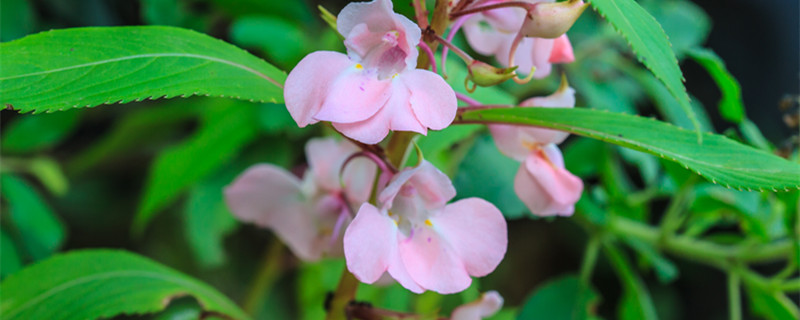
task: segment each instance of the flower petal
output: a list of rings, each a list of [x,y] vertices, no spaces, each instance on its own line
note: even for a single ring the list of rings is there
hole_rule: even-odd
[[[450,320],[480,320],[493,315],[499,311],[503,304],[504,300],[497,291],[489,291],[481,295],[480,299],[458,307],[451,313]]]
[[[265,164],[260,164],[249,168],[224,190],[226,203],[236,217],[243,221],[253,223],[260,226],[272,229],[278,236],[299,258],[308,261],[318,260],[325,247],[320,244],[318,231],[313,220],[314,213],[312,207],[300,196],[300,181],[288,172],[276,166]]]
[[[337,29],[346,39],[345,43],[352,58],[353,53],[357,54],[360,58],[364,58],[369,50],[386,32],[397,31],[399,36],[400,47],[406,55],[405,62],[407,69],[414,69],[419,52],[415,48],[421,38],[421,31],[417,25],[406,17],[394,12],[391,0],[375,0],[370,2],[353,2],[344,7],[337,17]],[[355,30],[360,24],[364,24],[371,34],[365,34],[363,29]],[[351,36],[360,36],[360,39],[351,39]],[[375,36],[379,39],[366,39],[371,36]]]
[[[524,101],[519,105],[529,107],[573,108],[576,102],[575,95],[575,90],[565,85],[563,88],[548,96],[544,97],[534,97]],[[524,127],[520,138],[529,143],[534,142],[543,145],[552,143],[557,144],[561,143],[569,136],[568,132],[556,130],[530,127]]]
[[[514,40],[514,33],[503,33],[488,24],[486,18],[480,14],[476,14],[469,18],[463,25],[464,34],[470,46],[477,52],[484,55],[496,55],[505,43],[509,43],[505,46],[510,47],[510,42]],[[508,51],[505,51],[506,61],[508,57]]]
[[[456,191],[449,178],[429,162],[424,159],[419,166],[412,168],[406,168],[394,176],[390,182],[379,195],[378,200],[387,208],[391,207],[394,200],[404,187],[408,185],[414,189],[423,200],[427,209],[436,209],[444,207],[445,204],[456,195]]]
[[[326,98],[318,112],[313,116],[316,120],[343,123],[352,123],[367,119],[376,114],[384,105],[391,95],[390,85],[392,81],[383,81],[378,79],[376,70],[365,69],[359,65],[354,65],[341,73],[331,84]]]
[[[389,118],[389,112],[382,112],[380,111],[371,117],[362,121],[351,123],[341,123],[333,122],[332,124],[334,128],[347,137],[366,144],[377,144],[387,136],[389,132],[389,124],[391,120]]]
[[[557,215],[568,216],[574,213],[574,204],[579,200],[583,187],[582,181],[564,168],[561,153],[555,145],[550,144],[540,152],[534,151],[521,166],[515,178],[514,191],[533,214],[541,216],[550,216]],[[544,157],[546,153],[548,160]]]
[[[454,91],[438,74],[425,70],[416,69],[403,72],[400,77],[410,92],[410,104],[416,117],[422,125],[434,130],[440,130],[445,128],[451,124],[455,117],[457,109],[457,99]]]
[[[520,126],[510,125],[498,124],[488,126],[496,146],[505,155],[518,161],[523,161],[530,151],[528,147],[525,146],[522,136],[523,130],[527,129]]]
[[[575,60],[574,53],[570,42],[566,34],[563,35],[555,39],[548,61],[551,63],[570,63]]]
[[[467,272],[473,276],[485,276],[494,270],[502,260],[506,252],[508,242],[506,222],[501,212],[494,205],[480,198],[468,198],[447,205],[441,213],[431,218],[434,229],[446,240],[463,262]]]
[[[348,270],[352,273],[361,281],[367,283],[372,283],[378,280],[383,273],[389,268],[390,263],[396,258],[392,256],[397,254],[397,227],[389,217],[379,212],[377,208],[365,202],[360,208],[355,218],[346,229],[344,237],[344,251]]]
[[[284,85],[284,97],[286,106],[292,117],[301,128],[318,121],[313,116],[318,113],[324,102],[333,81],[346,69],[356,64],[349,60],[346,55],[337,52],[323,51],[318,51],[305,56],[289,74]]]
[[[445,294],[459,292],[468,288],[472,281],[456,251],[451,247],[446,239],[442,239],[439,234],[427,227],[416,227],[408,238],[400,242],[399,247],[400,257],[411,278],[423,288]]]

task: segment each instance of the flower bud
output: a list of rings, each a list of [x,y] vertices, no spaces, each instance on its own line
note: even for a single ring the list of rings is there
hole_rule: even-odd
[[[547,3],[536,3],[530,10],[526,19],[522,26],[521,32],[526,37],[530,37],[554,39],[566,33],[586,8],[589,5],[581,0],[568,0],[570,1]]]
[[[506,68],[498,68],[477,60],[475,60],[468,67],[469,74],[467,80],[471,81],[477,85],[483,87],[496,85],[514,77],[515,75],[514,71],[517,69],[517,66]]]

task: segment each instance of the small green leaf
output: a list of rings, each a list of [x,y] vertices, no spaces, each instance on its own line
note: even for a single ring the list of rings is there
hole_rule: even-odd
[[[223,187],[234,178],[226,175],[216,175],[211,178],[196,184],[189,190],[189,196],[184,208],[186,235],[197,260],[205,267],[216,267],[223,263],[226,257],[222,243],[224,236],[232,232],[237,225],[236,221],[225,204],[223,198]]]
[[[512,159],[505,156],[498,151],[490,135],[484,135],[477,138],[473,147],[464,158],[453,180],[454,185],[458,191],[457,198],[480,197],[494,204],[509,220],[523,217],[528,211],[514,191],[514,178],[521,164]]]
[[[756,286],[750,285],[746,285],[746,291],[750,302],[752,313],[762,318],[770,320],[795,320],[800,318],[800,311],[796,303],[782,292],[778,291],[770,292]]]
[[[22,260],[15,243],[6,233],[1,227],[0,229],[0,279],[5,278],[5,277],[18,271],[22,266]]]
[[[282,84],[286,77],[285,73],[239,48],[195,31],[171,27],[155,26],[131,27],[96,27],[54,30],[33,35],[17,40],[0,44],[3,53],[0,57],[0,102],[17,110],[44,112],[165,97],[200,95],[225,97],[264,102],[283,102]]]
[[[75,111],[58,113],[31,115],[32,114],[21,115],[16,119],[8,124],[3,132],[2,141],[2,150],[6,153],[25,153],[39,151],[53,146],[68,136],[77,127],[79,119],[79,112]]]
[[[665,257],[651,245],[635,238],[629,237],[624,237],[625,242],[647,261],[654,269],[657,277],[661,283],[667,283],[671,282],[677,278],[679,274],[678,269],[672,261]]]
[[[711,29],[711,21],[709,17],[699,5],[687,0],[668,1],[654,0],[642,1],[642,6],[650,12],[663,28],[675,52],[680,56],[690,49],[701,45],[706,41]]]
[[[238,103],[234,101],[226,101],[226,105],[210,105],[202,115],[200,127],[195,135],[182,144],[167,149],[156,158],[149,172],[143,196],[133,224],[134,234],[140,235],[148,223],[157,212],[172,202],[191,185],[199,181],[237,154],[239,150],[256,137],[257,130],[256,117],[256,109],[257,105]]]
[[[745,116],[745,112],[742,100],[741,92],[741,88],[738,82],[728,70],[720,57],[710,49],[699,48],[695,48],[687,51],[688,55],[698,63],[705,68],[717,85],[720,91],[722,96],[719,103],[719,108],[720,114],[724,119],[734,123],[741,123]]]
[[[32,175],[33,175],[53,194],[57,196],[64,196],[68,190],[69,183],[58,162],[50,158],[36,158],[29,161],[29,165],[28,169]]]
[[[4,319],[85,319],[108,318],[125,314],[144,314],[164,310],[174,298],[189,295],[196,299],[205,311],[226,315],[234,319],[248,319],[247,315],[232,302],[213,288],[199,281],[143,257],[123,251],[111,250],[82,250],[56,256],[10,276],[0,284],[4,297],[0,310]]]
[[[699,145],[693,132],[653,119],[582,108],[569,109],[561,108],[493,108],[487,109],[466,111],[457,116],[456,122],[467,123],[502,123],[537,126],[565,131],[593,138],[656,155],[662,158],[676,162],[715,183],[743,190],[787,190],[800,188],[800,164],[794,163],[766,152],[746,146],[720,135],[704,133],[704,142]]]
[[[0,179],[0,191],[8,203],[9,215],[12,224],[19,233],[23,247],[34,260],[38,260],[48,257],[60,248],[66,237],[66,229],[64,225],[48,206],[45,201],[32,186],[20,178],[10,174],[1,174]]]
[[[593,288],[587,287],[581,283],[578,277],[574,275],[568,275],[547,282],[543,284],[533,292],[531,296],[527,299],[516,319],[523,320],[533,320],[537,319],[548,320],[552,319],[575,320],[589,319],[592,315],[594,309],[599,300],[599,295]]]
[[[626,39],[639,60],[664,84],[669,92],[679,103],[695,128],[698,141],[703,140],[700,132],[701,126],[692,109],[689,96],[683,83],[683,76],[674,53],[664,31],[656,20],[638,4],[633,0],[592,0],[591,5],[614,26],[617,31]]]
[[[238,45],[245,47],[259,49],[272,61],[282,67],[290,68],[298,63],[310,49],[311,45],[310,41],[303,30],[298,26],[290,23],[280,18],[271,16],[247,16],[235,20],[231,26],[230,32],[232,41]]]

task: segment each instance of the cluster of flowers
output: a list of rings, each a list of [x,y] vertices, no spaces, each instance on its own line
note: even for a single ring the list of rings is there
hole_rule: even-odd
[[[306,147],[308,169],[302,181],[281,168],[266,164],[257,165],[247,170],[225,190],[226,202],[239,219],[272,229],[298,257],[311,262],[325,256],[345,256],[348,270],[362,282],[374,283],[386,273],[410,291],[419,293],[428,290],[444,293],[460,292],[470,285],[472,276],[483,276],[493,271],[505,255],[507,244],[506,220],[496,207],[483,199],[470,198],[448,203],[457,193],[448,177],[426,160],[395,173],[379,161],[370,161],[350,140],[311,139]],[[392,131],[410,131],[426,134],[428,129],[442,130],[451,124],[458,108],[456,93],[437,73],[416,68],[422,32],[415,22],[393,12],[391,0],[374,0],[370,2],[349,4],[338,14],[337,29],[344,37],[347,54],[325,51],[309,54],[290,73],[285,84],[285,103],[292,117],[301,127],[325,120],[346,137],[364,144],[377,144]],[[504,5],[505,0],[453,1],[450,7],[473,13],[459,16],[451,29],[451,37],[462,25],[470,45],[480,53],[495,56],[502,65],[511,66],[516,61],[522,70],[535,69],[533,77],[542,78],[550,73],[552,63],[570,62],[575,59],[565,32],[585,7],[582,1],[556,2],[529,0],[522,9]],[[488,126],[500,151],[522,163],[515,179],[515,192],[533,213],[542,216],[571,214],[583,188],[582,181],[565,170],[558,144],[568,137],[566,133],[544,129],[499,124]],[[533,98],[520,103],[524,107],[574,107],[576,94],[563,79],[560,89],[550,96]],[[494,292],[489,299],[495,311],[503,301]],[[374,205],[368,202],[374,193]]]

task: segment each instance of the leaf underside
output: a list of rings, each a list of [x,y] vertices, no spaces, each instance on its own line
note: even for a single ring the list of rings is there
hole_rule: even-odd
[[[683,83],[683,76],[672,48],[666,34],[658,22],[645,10],[633,0],[592,0],[591,5],[624,37],[639,60],[643,64],[665,85],[670,93],[676,99],[691,121],[696,130],[700,131],[700,125],[692,109],[687,91]],[[701,137],[700,132],[696,132],[697,138]]]
[[[498,108],[466,111],[457,117],[456,122],[467,123],[504,123],[536,126],[566,131],[641,151],[647,152],[678,163],[711,181],[731,188],[752,191],[800,189],[800,165],[763,151],[742,144],[720,135],[705,133],[702,144],[698,143],[695,133],[655,119],[583,108],[572,109],[560,108]]]
[[[67,109],[161,98],[197,95],[228,97],[254,101],[279,103],[283,101],[282,85],[286,77],[284,72],[239,48],[209,36],[186,29],[160,26],[137,26],[133,27],[94,27],[47,31],[10,42],[0,44],[0,97],[0,101],[4,106],[25,112],[49,112]]]

